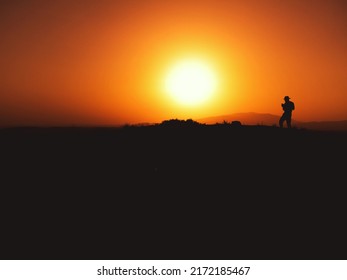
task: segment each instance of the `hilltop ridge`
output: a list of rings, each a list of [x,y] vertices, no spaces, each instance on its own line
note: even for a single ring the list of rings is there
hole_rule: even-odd
[[[281,116],[272,114],[265,113],[247,112],[242,113],[236,113],[232,114],[222,115],[200,118],[196,119],[198,122],[209,124],[219,123],[223,123],[224,121],[229,122],[237,120],[246,125],[257,125],[278,126],[278,122],[280,117]],[[347,120],[333,121],[312,121],[306,122],[300,121],[293,119],[291,124],[295,127],[299,128],[303,128],[315,130],[330,130],[347,131]]]

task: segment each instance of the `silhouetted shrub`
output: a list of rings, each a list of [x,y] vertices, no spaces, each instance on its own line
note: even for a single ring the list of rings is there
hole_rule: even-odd
[[[202,125],[200,123],[195,121],[191,119],[183,120],[175,119],[171,119],[169,120],[165,120],[159,125],[166,127],[193,127]]]
[[[233,121],[231,123],[232,126],[238,127],[242,126],[241,122],[237,120]]]

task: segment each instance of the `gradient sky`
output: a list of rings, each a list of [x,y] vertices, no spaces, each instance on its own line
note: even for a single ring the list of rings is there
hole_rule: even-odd
[[[228,0],[125,0],[109,1],[101,0],[37,1],[1,0],[0,5],[0,70],[0,125],[111,125],[129,123],[160,122],[165,119],[178,118],[198,118],[242,112],[281,114],[281,104],[285,95],[289,95],[297,106],[292,118],[302,121],[347,119],[347,0],[238,1]],[[196,58],[207,62],[215,72],[219,82],[218,88],[210,102],[193,108],[180,105],[172,101],[164,90],[163,82],[167,73],[176,62],[187,58]]]

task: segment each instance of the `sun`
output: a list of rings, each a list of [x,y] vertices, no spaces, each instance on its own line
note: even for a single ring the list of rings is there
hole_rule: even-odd
[[[165,86],[166,92],[176,101],[183,105],[196,106],[208,101],[216,90],[217,82],[215,75],[212,69],[208,64],[198,60],[183,60],[172,67],[167,76],[166,75]]]

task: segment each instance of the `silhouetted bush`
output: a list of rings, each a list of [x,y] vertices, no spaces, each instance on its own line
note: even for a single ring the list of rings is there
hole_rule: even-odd
[[[202,124],[191,119],[183,120],[175,119],[171,119],[169,120],[165,120],[159,125],[166,127],[192,127],[201,126]]]
[[[232,120],[231,125],[237,127],[241,127],[242,125],[240,121],[236,120],[234,121],[233,122]]]

